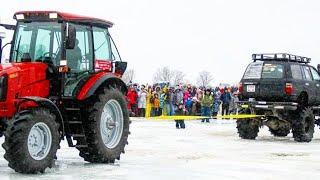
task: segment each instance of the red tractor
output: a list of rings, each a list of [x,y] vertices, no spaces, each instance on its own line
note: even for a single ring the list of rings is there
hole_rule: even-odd
[[[129,119],[125,96],[127,89],[121,78],[127,67],[127,63],[122,61],[108,29],[112,27],[113,23],[100,19],[53,11],[25,11],[15,13],[14,17],[17,21],[17,25],[0,25],[8,29],[14,30],[14,36],[11,44],[9,64],[0,64],[0,136],[5,135],[5,140],[2,146],[5,151],[4,158],[9,162],[9,166],[19,173],[33,173],[44,172],[47,167],[51,168],[56,157],[56,153],[60,146],[60,141],[66,138],[69,146],[77,148],[81,157],[86,161],[94,163],[114,163],[124,151],[129,133]]]

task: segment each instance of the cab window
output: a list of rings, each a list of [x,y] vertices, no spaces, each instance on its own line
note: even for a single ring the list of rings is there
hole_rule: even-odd
[[[95,59],[100,60],[111,60],[111,53],[110,48],[111,50],[110,43],[110,38],[109,38],[107,29],[95,27],[93,27],[94,48],[95,58]]]
[[[92,40],[91,31],[89,27],[80,25],[73,25],[76,29],[76,41],[74,49],[67,49],[66,52],[67,64],[68,66],[71,70],[71,72],[76,72],[87,71],[92,69],[93,61]]]

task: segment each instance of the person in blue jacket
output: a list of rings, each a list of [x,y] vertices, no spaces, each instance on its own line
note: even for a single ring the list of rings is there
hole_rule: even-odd
[[[222,102],[222,116],[225,115],[229,115],[229,107],[231,100],[231,95],[227,88],[225,88],[223,93],[221,95],[220,99]]]

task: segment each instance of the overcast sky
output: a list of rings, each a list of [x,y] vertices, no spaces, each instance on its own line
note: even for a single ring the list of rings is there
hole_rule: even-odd
[[[251,60],[251,53],[276,52],[285,52],[312,57],[312,65],[320,64],[320,0],[314,0],[180,0],[106,0],[102,1],[94,0],[30,0],[26,1],[16,0],[6,0],[1,2],[0,18],[1,22],[14,23],[12,19],[14,12],[21,10],[57,10],[106,19],[115,23],[114,27],[110,30],[115,40],[123,60],[128,61],[128,68],[136,70],[136,81],[143,83],[152,82],[152,77],[157,68],[164,66],[183,71],[191,82],[195,82],[199,72],[205,70],[211,72],[214,78],[214,83],[238,83],[247,65]]]

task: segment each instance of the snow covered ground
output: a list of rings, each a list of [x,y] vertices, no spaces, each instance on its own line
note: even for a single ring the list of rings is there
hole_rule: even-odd
[[[318,179],[320,175],[320,132],[318,127],[316,127],[315,136],[311,143],[297,143],[292,140],[292,134],[284,138],[276,138],[271,135],[266,127],[260,130],[258,139],[254,141],[240,139],[237,134],[235,121],[213,121],[209,124],[203,124],[198,121],[186,121],[186,130],[176,130],[173,121],[158,122],[134,119],[131,125],[131,134],[129,137],[129,144],[126,148],[126,153],[121,156],[121,160],[112,165],[100,164],[91,164],[84,161],[79,157],[76,149],[67,147],[66,141],[62,141],[62,147],[58,152],[58,158],[55,168],[47,170],[45,174],[33,175],[24,175],[16,173],[7,166],[7,163],[3,157],[4,150],[0,147],[0,180],[23,179],[53,179],[57,180],[80,179],[106,179],[110,180],[123,179],[143,180],[156,179],[162,180],[171,179],[214,179],[218,180],[223,179],[244,179],[248,180],[277,179]],[[1,145],[5,138],[0,138]]]

